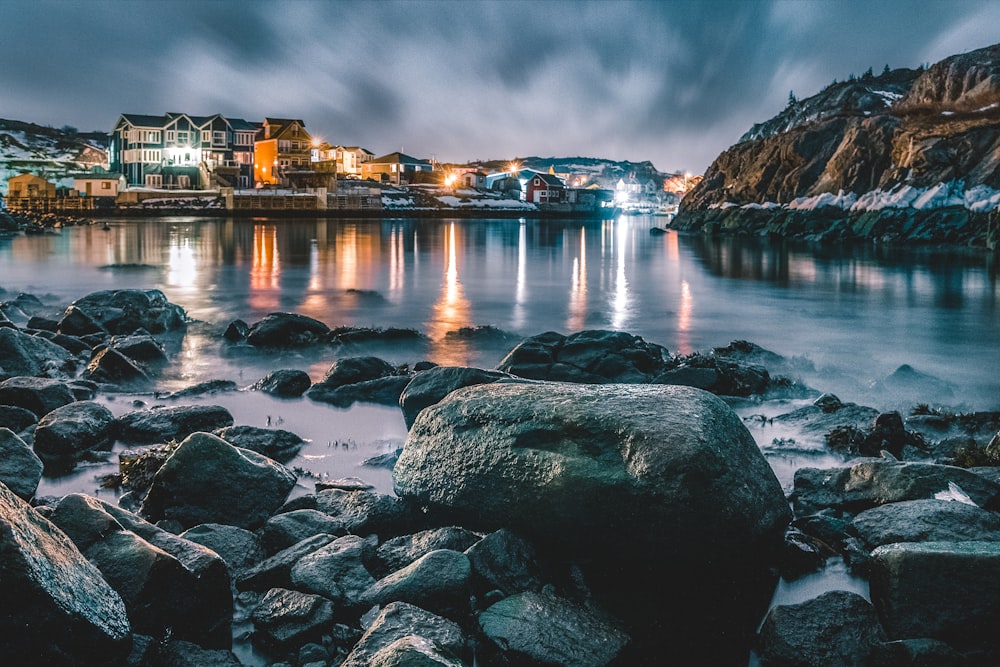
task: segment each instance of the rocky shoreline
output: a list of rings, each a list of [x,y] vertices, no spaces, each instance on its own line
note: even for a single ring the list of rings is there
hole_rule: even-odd
[[[764,665],[987,665],[1000,663],[1000,644],[990,629],[1000,609],[995,572],[1000,564],[1000,411],[953,414],[921,404],[905,415],[847,403],[802,384],[792,361],[745,341],[684,357],[623,331],[546,332],[516,342],[496,369],[439,366],[428,360],[396,367],[375,356],[340,357],[316,383],[302,369],[280,368],[243,389],[222,379],[167,394],[157,393],[157,376],[171,360],[162,339],[185,334],[187,315],[157,290],[118,290],[88,294],[54,315],[37,297],[23,294],[0,304],[0,579],[0,640],[6,665],[237,665],[232,629],[247,628],[246,639],[274,665],[321,667],[375,665],[658,665],[692,653],[704,664],[746,665],[752,651]],[[323,480],[307,495],[288,498],[299,472],[289,466],[303,444],[294,432],[239,424],[210,396],[239,390],[342,406],[361,401],[400,406],[409,432],[404,447],[382,464],[393,467],[394,495],[379,494],[359,479]],[[807,405],[769,419],[821,437],[845,462],[833,468],[801,468],[787,496],[733,404],[792,398]],[[230,322],[225,344],[247,352],[419,338],[415,330],[339,329],[295,313],[275,313],[255,323]],[[119,474],[105,481],[123,491],[116,505],[83,493],[37,498],[39,480],[109,452],[115,442],[129,446],[119,456]],[[800,604],[767,607],[779,577],[790,581],[821,569],[833,557],[870,582],[871,598],[834,590]],[[101,394],[148,391],[170,405],[137,408],[117,418],[95,399]],[[504,332],[482,328],[462,335],[496,337]]]
[[[775,209],[731,207],[727,208],[682,210],[670,223],[670,228],[687,232],[698,232],[711,235],[751,235],[822,242],[865,241],[891,244],[964,246],[994,250],[1000,247],[1000,211],[974,212],[962,207],[951,207],[931,210],[891,209],[872,211],[847,211],[834,207],[823,207],[815,210]]]

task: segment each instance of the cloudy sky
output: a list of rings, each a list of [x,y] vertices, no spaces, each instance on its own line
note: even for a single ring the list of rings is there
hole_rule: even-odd
[[[1000,2],[993,0],[665,0],[626,1],[512,0],[329,0],[1,0],[0,15],[0,117],[84,130],[110,130],[121,113],[161,114],[169,110],[259,120],[266,116],[301,118],[311,132],[334,144],[361,145],[379,155],[399,149],[414,156],[456,162],[530,156],[585,156],[653,162],[659,170],[700,172],[754,123],[768,119],[784,107],[790,90],[803,99],[833,80],[885,67],[914,67],[1000,41]]]

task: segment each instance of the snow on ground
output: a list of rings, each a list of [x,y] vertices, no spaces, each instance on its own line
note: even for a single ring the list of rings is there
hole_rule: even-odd
[[[436,196],[437,200],[448,207],[459,208],[489,208],[534,210],[536,208],[532,204],[518,200],[510,199],[495,199],[483,198],[471,200],[449,195]]]
[[[813,196],[797,198],[787,204],[771,202],[745,204],[741,206],[732,202],[723,202],[710,205],[710,209],[726,209],[738,206],[745,210],[772,209],[782,208],[792,210],[812,211],[825,207],[833,207],[857,212],[909,208],[917,210],[931,210],[949,207],[963,207],[973,212],[986,212],[1000,209],[1000,191],[981,184],[966,190],[961,180],[941,183],[925,188],[919,188],[908,185],[900,185],[888,190],[875,190],[859,195],[852,193],[823,193]]]

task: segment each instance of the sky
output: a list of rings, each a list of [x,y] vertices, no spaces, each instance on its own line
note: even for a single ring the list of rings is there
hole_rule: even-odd
[[[298,118],[312,134],[335,145],[360,145],[379,155],[399,150],[416,157],[456,163],[520,157],[588,157],[651,162],[661,171],[699,173],[755,123],[767,120],[786,106],[790,91],[802,100],[829,83],[869,69],[928,66],[950,55],[1000,42],[1000,0],[678,0],[602,1],[535,0],[0,0],[0,117],[86,131],[110,131],[122,113],[159,115],[172,110],[197,115],[221,114],[257,122],[266,117]]]

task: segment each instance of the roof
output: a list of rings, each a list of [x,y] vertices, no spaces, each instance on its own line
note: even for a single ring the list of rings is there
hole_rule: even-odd
[[[162,115],[156,116],[152,115],[132,114],[122,114],[119,121],[124,120],[133,126],[142,127],[161,127],[170,120],[169,115]]]
[[[535,175],[540,178],[544,181],[546,185],[552,186],[565,187],[565,185],[563,181],[557,177],[551,174],[539,172],[536,172]]]
[[[233,130],[238,131],[255,131],[259,129],[260,125],[259,123],[253,123],[240,118],[229,118],[228,120]]]
[[[400,152],[394,152],[368,161],[368,164],[388,164],[392,163],[405,164],[423,165],[432,166],[430,161],[413,157]]]

